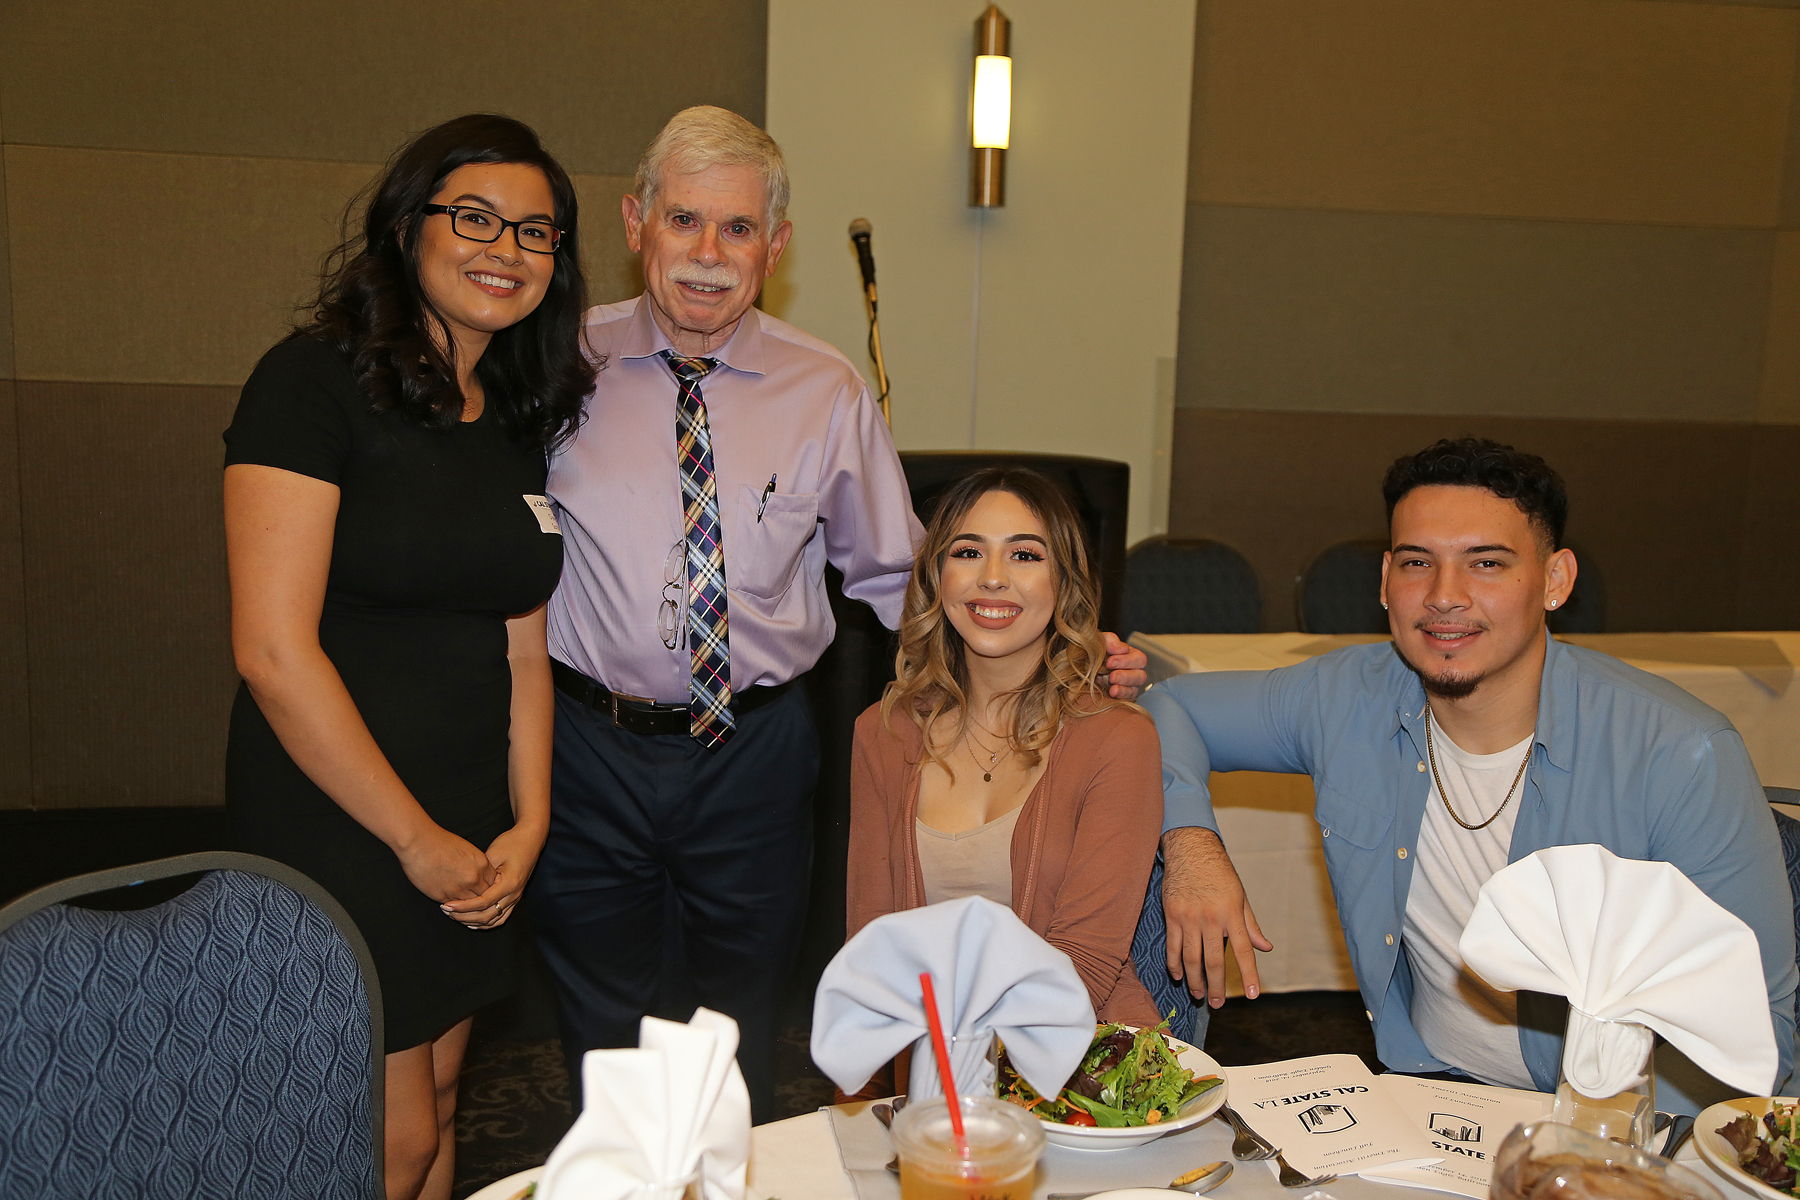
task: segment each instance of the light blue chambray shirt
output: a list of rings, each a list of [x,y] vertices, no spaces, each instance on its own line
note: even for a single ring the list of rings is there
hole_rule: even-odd
[[[1348,949],[1384,1064],[1400,1072],[1450,1070],[1429,1052],[1409,1018],[1413,978],[1400,941],[1416,843],[1430,789],[1423,721],[1425,690],[1389,642],[1351,647],[1272,672],[1191,673],[1157,685],[1142,700],[1155,719],[1162,745],[1166,829],[1196,826],[1217,830],[1208,789],[1209,772],[1244,770],[1309,774],[1315,783],[1317,821]],[[1796,971],[1793,913],[1778,835],[1747,749],[1728,719],[1674,684],[1603,654],[1547,639],[1534,751],[1509,852],[1509,863],[1553,845],[1596,843],[1625,858],[1670,862],[1754,930],[1759,942],[1780,1063],[1775,1082],[1786,1081],[1793,1063]],[[1541,1090],[1555,1090],[1567,1009],[1561,998],[1520,993],[1520,1046],[1525,1063]]]

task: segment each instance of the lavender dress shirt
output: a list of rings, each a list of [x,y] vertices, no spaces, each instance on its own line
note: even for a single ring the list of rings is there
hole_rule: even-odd
[[[923,536],[890,433],[859,374],[835,348],[753,308],[714,357],[721,364],[703,380],[723,527],[733,690],[784,683],[813,666],[836,632],[822,579],[827,560],[843,573],[845,595],[869,604],[889,629],[897,626],[914,549]],[[673,650],[664,645],[657,623],[672,551],[683,537],[683,509],[675,444],[677,382],[659,353],[671,347],[642,298],[590,310],[584,331],[591,354],[605,357],[579,434],[551,458],[548,487],[564,537],[565,569],[547,612],[551,655],[618,692],[670,704],[687,704],[690,661],[684,626]],[[764,506],[762,496],[772,474],[777,485]]]

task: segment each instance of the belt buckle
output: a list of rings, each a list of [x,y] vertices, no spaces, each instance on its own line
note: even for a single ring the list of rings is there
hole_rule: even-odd
[[[654,707],[656,703],[653,699],[609,690],[610,714],[616,726],[619,722],[620,701],[623,700],[636,702]]]

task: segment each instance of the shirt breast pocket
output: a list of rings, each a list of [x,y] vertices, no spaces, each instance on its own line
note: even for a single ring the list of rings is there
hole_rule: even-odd
[[[1375,808],[1321,781],[1315,780],[1316,796],[1316,816],[1328,852],[1333,843],[1345,843],[1363,850],[1374,850],[1383,846],[1394,818],[1392,811]]]
[[[761,489],[746,485],[741,488],[736,529],[729,531],[725,548],[728,589],[772,601],[784,595],[797,575],[804,548],[814,534],[818,510],[818,494],[769,493],[765,503]]]

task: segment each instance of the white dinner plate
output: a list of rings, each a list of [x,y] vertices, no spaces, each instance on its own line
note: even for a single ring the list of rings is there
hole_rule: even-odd
[[[1193,1100],[1175,1118],[1153,1125],[1110,1129],[1070,1125],[1048,1121],[1042,1122],[1046,1138],[1051,1144],[1084,1151],[1110,1151],[1128,1149],[1196,1126],[1211,1116],[1226,1102],[1227,1085],[1221,1065],[1197,1047],[1169,1037],[1179,1062],[1196,1076],[1217,1075],[1221,1083]],[[1134,1194],[1146,1191],[1156,1193],[1162,1189],[1131,1189],[1127,1192],[1107,1194],[1116,1197],[1132,1196],[1132,1200],[1150,1200]]]
[[[1743,1190],[1764,1200],[1796,1200],[1793,1195],[1768,1186],[1741,1169],[1737,1164],[1735,1151],[1717,1130],[1746,1112],[1759,1122],[1775,1103],[1794,1104],[1794,1098],[1753,1097],[1736,1099],[1713,1105],[1700,1114],[1695,1123],[1693,1135],[1697,1150],[1704,1161],[1729,1181]]]
[[[535,1167],[489,1184],[471,1195],[467,1200],[513,1200],[528,1184],[536,1182],[542,1174],[543,1167]]]

